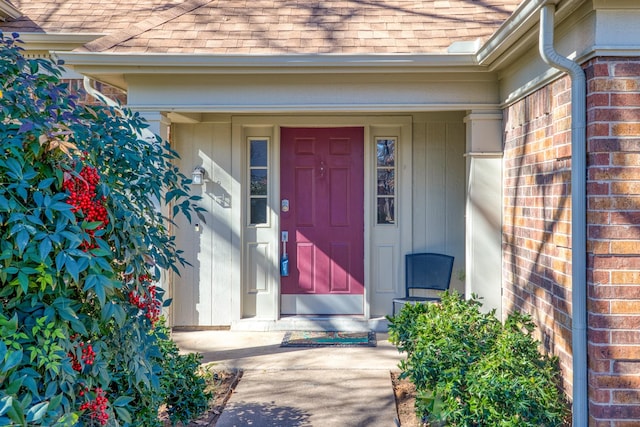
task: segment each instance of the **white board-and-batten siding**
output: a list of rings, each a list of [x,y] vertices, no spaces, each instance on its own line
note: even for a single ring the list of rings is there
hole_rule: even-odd
[[[180,218],[175,230],[176,242],[191,266],[181,267],[181,275],[172,277],[172,322],[174,326],[197,326],[202,327],[231,325],[247,316],[275,320],[279,317],[278,234],[277,204],[279,127],[283,122],[291,126],[290,118],[243,117],[214,114],[201,114],[197,123],[174,123],[171,128],[171,142],[181,157],[177,165],[188,177],[195,166],[203,166],[207,172],[203,186],[192,186],[193,193],[201,196],[200,205],[206,209],[205,224],[195,218],[192,225]],[[375,194],[372,185],[366,185],[365,210],[365,282],[365,317],[375,318],[391,313],[393,298],[404,294],[404,255],[409,252],[433,251],[447,253],[456,257],[451,286],[463,293],[464,244],[465,162],[465,129],[462,112],[418,113],[399,116],[335,117],[300,118],[300,124],[329,127],[345,125],[365,127],[365,144],[371,145],[365,154],[365,179],[374,180],[375,136],[399,137],[397,205],[398,223],[396,227],[379,227],[375,222]],[[245,173],[246,139],[252,136],[264,136],[270,139],[271,171],[270,215],[274,217],[270,227],[263,231],[246,226],[246,193],[242,188]],[[257,251],[265,252],[261,259],[274,264],[261,266],[251,260]],[[259,280],[263,283],[241,283]]]

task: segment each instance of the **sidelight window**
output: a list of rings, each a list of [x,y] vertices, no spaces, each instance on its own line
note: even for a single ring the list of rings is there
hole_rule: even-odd
[[[380,137],[376,139],[376,169],[377,187],[376,192],[377,214],[377,224],[394,224],[396,215],[395,208],[396,196],[395,177],[396,173],[395,162],[395,158],[397,141],[397,137]]]
[[[269,140],[266,138],[249,138],[249,185],[250,189],[249,193],[250,211],[249,217],[251,225],[266,224],[268,216],[268,166],[268,150]]]

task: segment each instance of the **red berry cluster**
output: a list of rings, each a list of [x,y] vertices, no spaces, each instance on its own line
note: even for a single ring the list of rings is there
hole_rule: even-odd
[[[89,166],[84,166],[78,176],[73,176],[65,173],[65,179],[62,187],[70,194],[67,203],[73,206],[73,213],[81,212],[87,222],[100,222],[103,223],[94,230],[89,230],[88,233],[92,238],[96,230],[104,228],[108,223],[108,217],[107,212],[104,206],[106,198],[97,196],[96,188],[100,178],[96,168]],[[96,247],[92,242],[84,242],[82,246],[86,250]]]
[[[83,403],[80,407],[80,411],[87,411],[91,420],[98,421],[103,426],[107,424],[110,415],[107,413],[108,401],[102,388],[98,387],[95,390],[95,399]],[[88,389],[86,388],[78,393],[80,396],[84,396]]]
[[[150,285],[148,288],[149,297],[142,297],[135,291],[129,291],[129,299],[130,303],[136,306],[140,310],[144,312],[144,316],[151,321],[151,323],[155,325],[160,316],[161,310],[161,303],[157,297],[156,285]],[[141,282],[144,276],[146,280],[150,279],[146,275],[140,277]]]
[[[96,354],[93,349],[91,344],[86,344],[82,341],[77,345],[82,349],[82,353],[81,358],[82,363],[78,360],[74,352],[68,352],[68,355],[71,359],[73,369],[79,372],[81,372],[83,368],[83,364],[90,367],[94,363]],[[78,336],[74,334],[71,338],[74,339]]]

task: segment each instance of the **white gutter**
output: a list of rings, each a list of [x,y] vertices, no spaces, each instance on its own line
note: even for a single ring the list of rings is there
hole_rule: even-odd
[[[573,427],[589,426],[588,411],[587,323],[586,266],[586,135],[585,131],[586,111],[586,77],[580,65],[558,54],[553,47],[555,5],[546,3],[540,11],[540,33],[539,48],[542,59],[549,65],[569,74],[571,81],[571,165],[572,210],[571,214],[572,232],[572,342],[573,390]]]
[[[342,55],[338,54],[320,55],[222,55],[210,54],[206,55],[139,53],[132,54],[112,53],[74,52],[57,51],[52,53],[67,64],[82,72],[92,73],[113,71],[114,67],[120,74],[203,73],[275,73],[280,74],[306,72],[331,73],[335,71],[361,73],[416,72],[437,72],[446,71],[453,72],[486,71],[486,67],[478,66],[474,53],[448,54],[380,54]]]

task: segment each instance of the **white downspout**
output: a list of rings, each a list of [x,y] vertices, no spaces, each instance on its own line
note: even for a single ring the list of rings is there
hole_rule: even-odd
[[[571,215],[572,229],[572,341],[573,377],[573,427],[588,426],[588,381],[587,349],[586,242],[586,135],[585,131],[586,111],[586,77],[580,65],[558,54],[553,47],[555,5],[546,3],[541,10],[539,49],[542,59],[551,66],[568,73],[571,79],[571,165],[572,211]]]
[[[89,95],[105,104],[109,107],[113,108],[121,113],[122,113],[122,107],[119,103],[105,95],[93,87],[92,80],[88,77],[84,75],[83,81],[83,85],[85,90]],[[156,135],[148,129],[144,127],[140,132],[136,131],[139,138],[148,141],[152,142],[156,140]]]
[[[92,81],[89,77],[85,76],[83,78],[83,85],[85,90],[89,95],[98,100],[104,103],[110,107],[119,107],[117,102],[109,98],[97,90],[92,86]]]

